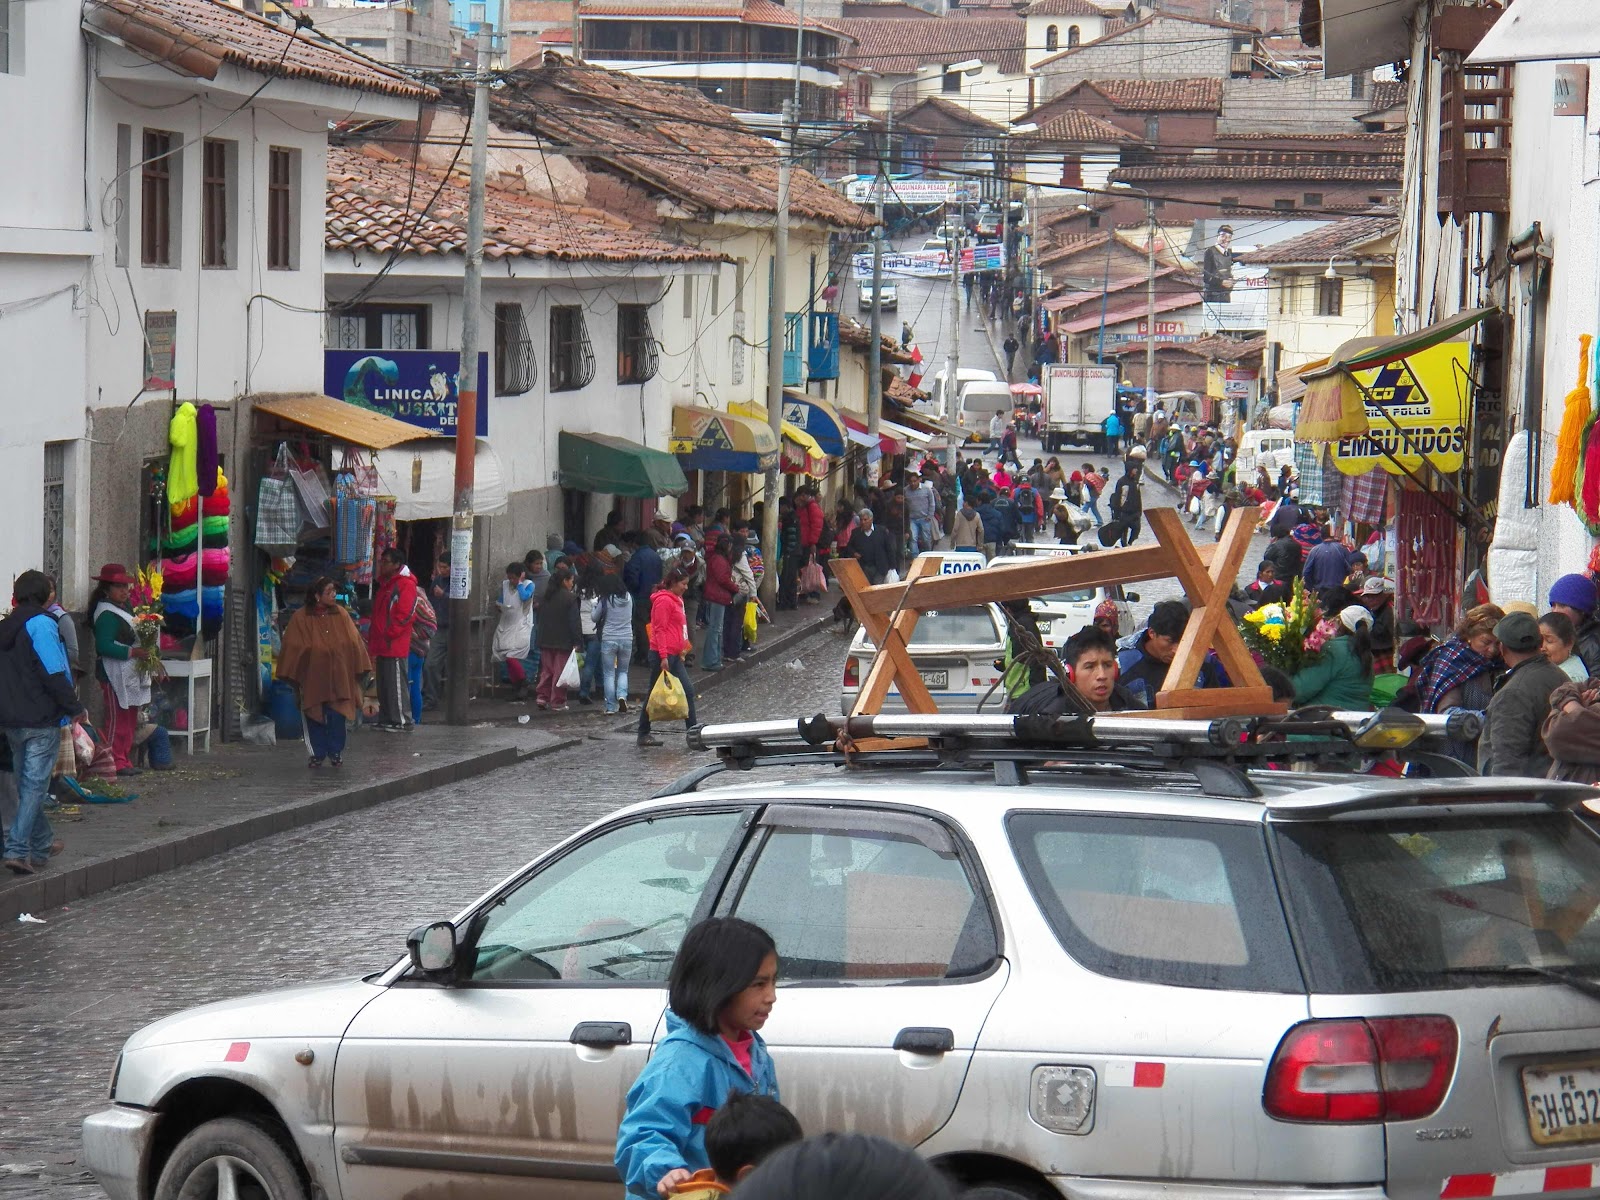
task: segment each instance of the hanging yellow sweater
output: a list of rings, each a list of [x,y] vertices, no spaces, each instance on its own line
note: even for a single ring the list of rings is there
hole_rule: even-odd
[[[198,436],[196,407],[191,403],[185,401],[177,410],[171,421],[169,429],[169,441],[171,448],[167,482],[167,498],[170,503],[179,504],[198,494],[198,471],[197,454]]]

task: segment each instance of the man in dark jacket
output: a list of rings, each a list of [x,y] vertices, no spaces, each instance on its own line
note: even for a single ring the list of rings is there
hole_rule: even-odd
[[[1541,651],[1541,632],[1535,617],[1519,611],[1504,616],[1492,630],[1501,647],[1503,660],[1509,669],[1498,681],[1486,711],[1483,731],[1478,742],[1478,770],[1483,776],[1545,777],[1553,762],[1540,733],[1550,710],[1550,694],[1569,681],[1564,671],[1549,662]]]
[[[649,617],[651,596],[661,581],[663,574],[663,564],[660,555],[648,544],[643,544],[628,560],[623,569],[622,580],[633,599],[632,610],[634,662],[644,662],[648,648],[644,629]]]
[[[1005,540],[1006,528],[1004,518],[995,504],[993,494],[986,490],[979,493],[977,512],[983,530],[983,550],[987,558],[993,558],[999,551],[999,547]]]
[[[1142,494],[1140,484],[1141,469],[1136,460],[1130,460],[1125,467],[1125,472],[1114,487],[1110,502],[1112,520],[1123,523],[1127,526],[1127,531],[1122,540],[1122,545],[1130,545],[1136,541],[1142,529]]]
[[[1118,663],[1120,684],[1144,708],[1154,707],[1155,697],[1165,682],[1169,667],[1184,633],[1190,614],[1188,606],[1180,600],[1164,600],[1155,604],[1144,630],[1119,642]],[[1227,675],[1214,653],[1208,653],[1203,661],[1195,687],[1228,686]]]
[[[1273,565],[1275,579],[1288,585],[1295,579],[1300,577],[1304,563],[1304,550],[1290,533],[1286,532],[1279,536],[1275,536],[1263,554],[1261,563]]]
[[[18,875],[33,875],[47,864],[49,857],[62,848],[42,810],[60,744],[61,727],[84,712],[76,693],[56,617],[45,609],[55,590],[50,579],[40,571],[23,572],[14,583],[12,611],[0,623],[0,725],[9,744],[19,800],[17,815],[5,835],[2,866]]]
[[[869,583],[875,585],[883,583],[889,570],[894,567],[896,557],[888,533],[876,526],[870,508],[863,508],[858,514],[859,524],[849,543],[848,554],[857,560]]]
[[[1268,526],[1269,535],[1274,539],[1287,536],[1298,525],[1310,519],[1299,506],[1285,499],[1276,506]]]

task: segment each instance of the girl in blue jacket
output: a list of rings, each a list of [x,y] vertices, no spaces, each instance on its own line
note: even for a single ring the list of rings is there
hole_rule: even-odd
[[[776,1001],[777,948],[767,931],[738,918],[712,918],[689,930],[674,960],[669,977],[667,1033],[627,1095],[626,1110],[618,1134],[615,1161],[631,1197],[667,1196],[674,1185],[710,1165],[704,1148],[704,1130],[712,1115],[732,1091],[779,1097],[773,1062],[759,1033]]]

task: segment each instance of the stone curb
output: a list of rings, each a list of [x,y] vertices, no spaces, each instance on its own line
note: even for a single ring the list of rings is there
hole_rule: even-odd
[[[0,889],[0,922],[12,922],[23,912],[39,913],[171,870],[272,835],[474,777],[533,758],[545,756],[579,743],[582,738],[563,738],[556,743],[528,751],[509,746],[373,784],[358,786],[274,808],[178,836],[147,842],[61,870],[53,870]]]

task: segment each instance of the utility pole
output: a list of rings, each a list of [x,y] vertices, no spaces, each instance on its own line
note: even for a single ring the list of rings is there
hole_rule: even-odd
[[[961,224],[964,212],[958,205],[956,221],[951,227],[950,244],[950,277],[949,344],[947,352],[945,383],[946,420],[952,411],[959,413],[959,384],[961,297]],[[946,438],[945,465],[949,471],[955,471],[956,445]],[[951,406],[950,397],[955,397],[955,408]]]
[[[768,344],[767,411],[774,442],[781,447],[783,406],[783,360],[785,345],[786,276],[792,159],[795,148],[794,109],[791,99],[783,102],[783,123],[787,145],[780,149],[778,165],[778,190],[769,303]],[[771,611],[776,611],[777,586],[781,568],[778,538],[778,501],[780,485],[780,462],[776,460],[766,473],[761,541],[767,551],[765,571],[759,589],[761,601]]]
[[[1146,411],[1150,411],[1155,393],[1156,286],[1156,227],[1154,200],[1146,193],[1147,222],[1147,327],[1145,403]]]
[[[472,637],[470,593],[472,581],[475,467],[475,434],[481,381],[478,377],[479,318],[481,303],[488,117],[487,48],[479,47],[471,121],[472,153],[463,301],[463,321],[455,437],[455,474],[449,595],[448,600],[452,631],[448,651],[447,721],[454,725],[466,725]]]
[[[867,422],[869,434],[875,439],[879,436],[882,402],[881,312],[881,291],[883,284],[883,259],[885,191],[885,168],[880,153],[879,172],[875,182],[875,224],[872,235],[872,281],[873,295],[870,313],[869,377]]]

